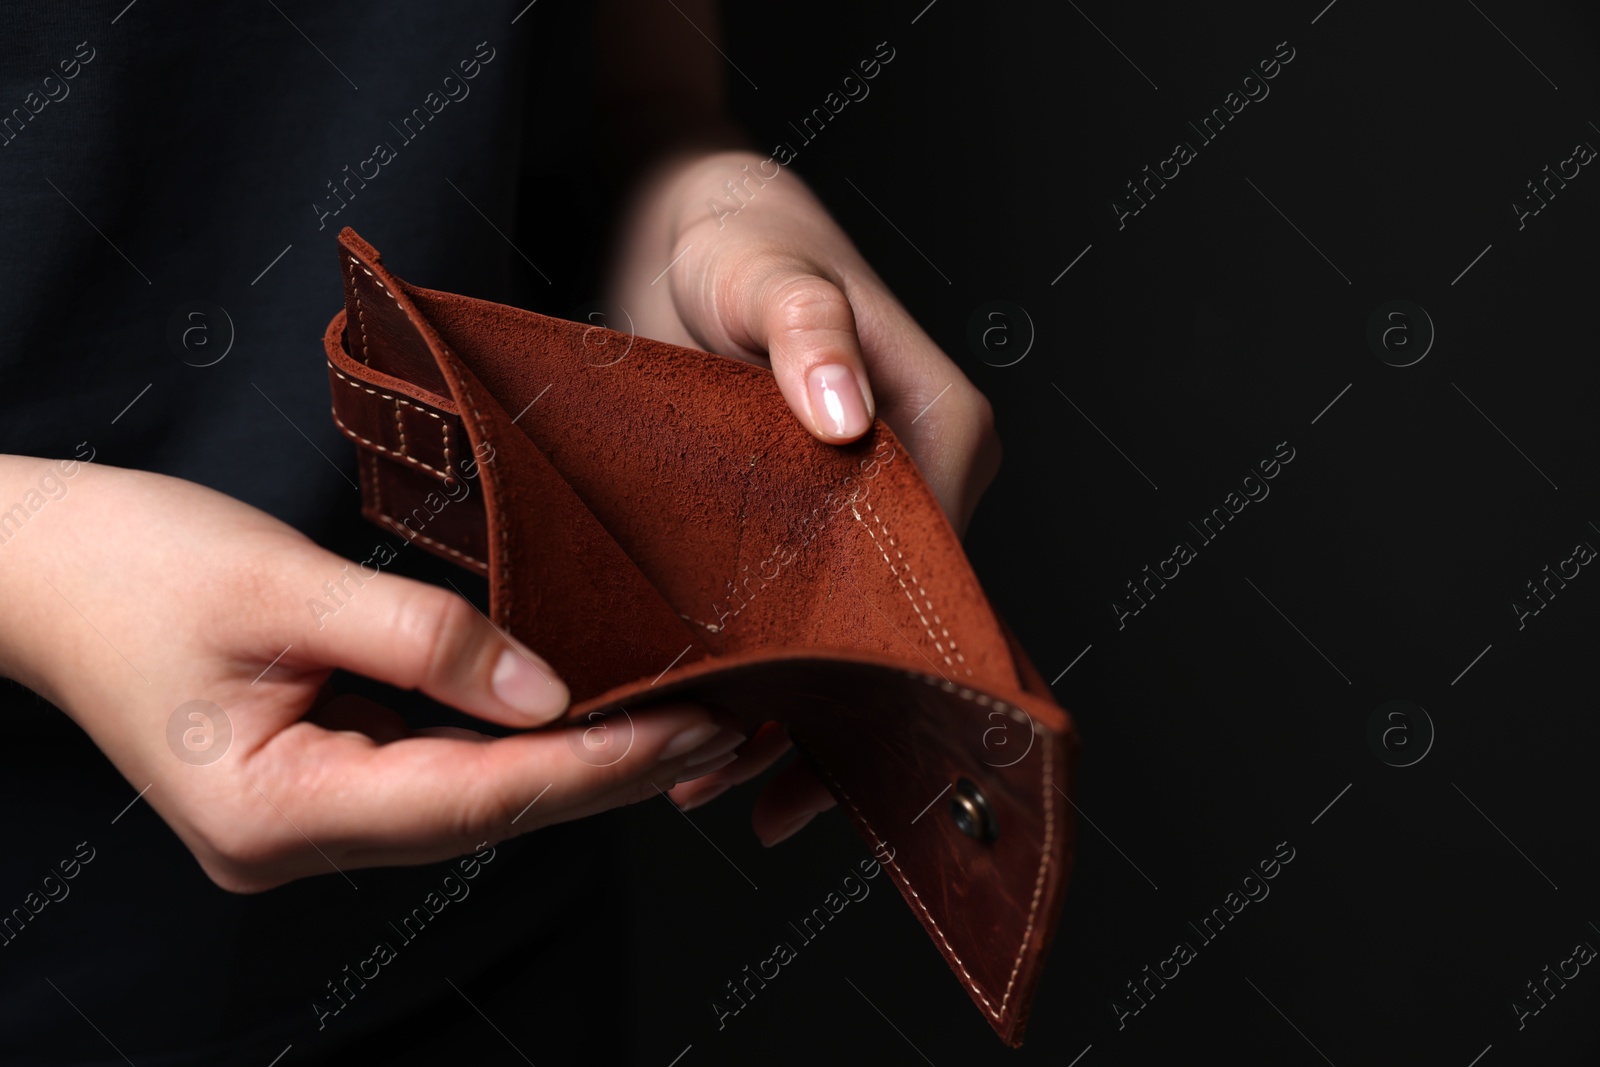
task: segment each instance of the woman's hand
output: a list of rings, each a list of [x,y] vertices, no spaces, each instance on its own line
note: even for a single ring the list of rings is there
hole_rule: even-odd
[[[905,444],[959,533],[964,530],[976,503],[998,470],[1000,451],[989,403],[904,309],[798,177],[753,152],[721,152],[665,164],[643,182],[613,274],[610,298],[628,310],[637,333],[751,360],[770,360],[779,388],[801,423],[821,440],[842,444],[865,434],[875,413],[884,419]],[[723,183],[732,181],[740,199],[732,198]]]
[[[643,182],[616,263],[609,298],[628,311],[637,333],[755,361],[769,360],[779,387],[800,422],[821,440],[840,444],[859,438],[880,415],[906,446],[959,534],[964,531],[977,502],[999,468],[1000,450],[988,401],[914,321],[798,177],[750,152],[722,152],[665,163]],[[781,771],[756,802],[752,819],[757,834],[770,845],[789,837],[835,801],[803,763]],[[756,735],[737,764],[674,789],[670,796],[686,809],[698,806],[766,769],[789,745],[781,728],[770,722]],[[723,183],[732,181],[739,198],[731,198]]]
[[[478,718],[510,727],[538,727],[562,716],[569,693],[548,664],[495,628],[473,605],[452,592],[342,560],[261,511],[191,483],[142,472],[87,465],[5,456],[0,457],[0,500],[43,501],[1,547],[0,669],[69,713],[182,839],[214,882],[233,891],[258,891],[301,877],[361,867],[432,862],[467,853],[487,843],[652,796],[688,775],[722,766],[743,736],[719,728],[704,709],[677,707],[635,715],[632,746],[620,759],[585,759],[582,726],[523,733],[500,739],[461,729],[411,730],[396,713],[359,697],[326,698],[325,684],[335,667],[415,690]]]

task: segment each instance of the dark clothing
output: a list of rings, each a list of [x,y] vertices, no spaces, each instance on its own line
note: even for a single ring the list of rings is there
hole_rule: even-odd
[[[585,298],[593,252],[562,247],[559,228],[595,219],[575,178],[592,92],[587,68],[588,14],[581,6],[505,3],[336,5],[289,0],[247,5],[92,0],[81,4],[9,4],[0,49],[0,242],[0,453],[70,457],[161,472],[204,484],[267,511],[343,555],[363,559],[385,534],[359,520],[354,451],[332,425],[320,336],[342,299],[333,235],[352,224],[408,279],[559,314]],[[383,1033],[385,1062],[409,1053],[478,1062],[563,1060],[561,1040],[597,1040],[574,999],[610,955],[623,909],[607,903],[604,922],[572,922],[595,906],[604,828],[591,821],[504,844],[427,924],[400,928],[456,865],[397,870],[328,874],[256,896],[233,896],[215,887],[167,827],[124,779],[64,715],[15,685],[0,682],[7,743],[0,755],[0,812],[8,829],[0,860],[0,1009],[0,1063],[268,1063],[292,1043],[283,1064],[304,1063]],[[367,690],[421,722],[451,723],[453,712],[368,685]],[[483,584],[406,549],[402,573],[443,574],[480,598]],[[395,951],[375,979],[367,962],[380,941]],[[173,575],[172,598],[203,575]],[[620,1022],[612,1000],[603,1037]]]

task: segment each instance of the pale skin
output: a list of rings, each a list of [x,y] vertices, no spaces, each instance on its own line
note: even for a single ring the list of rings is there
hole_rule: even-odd
[[[693,705],[637,713],[627,755],[605,767],[576,757],[566,728],[540,729],[565,715],[569,696],[554,670],[450,590],[382,572],[319,626],[305,602],[351,564],[262,512],[191,482],[95,463],[76,466],[65,496],[49,502],[0,551],[0,672],[38,692],[74,719],[176,833],[218,886],[246,893],[341,869],[437,862],[519,834],[666,793],[682,806],[693,807],[770,768],[789,744],[771,722],[748,739]],[[638,333],[743,358],[769,359],[779,388],[800,423],[822,440],[839,444],[860,437],[875,413],[899,434],[959,531],[995,472],[1000,456],[988,403],[912,319],[796,175],[784,171],[720,228],[704,203],[744,166],[765,160],[723,133],[719,62],[688,20],[715,32],[709,0],[672,6],[618,1],[600,10],[632,31],[596,53],[618,129],[653,147],[634,184],[612,275],[611,297],[629,310]],[[523,730],[503,739],[463,730],[410,730],[396,713],[358,697],[329,697],[324,684],[336,667],[422,693],[478,719]],[[772,780],[753,806],[752,826],[767,845],[785,839],[833,801],[798,761]],[[225,708],[234,732],[229,751],[219,763],[200,767],[177,758],[167,744],[167,723],[177,706],[198,698]],[[57,466],[47,459],[0,455],[0,500],[16,501]],[[657,286],[649,283],[686,245],[690,249]],[[818,367],[835,397],[807,387]],[[854,386],[857,402],[839,402],[839,390]]]

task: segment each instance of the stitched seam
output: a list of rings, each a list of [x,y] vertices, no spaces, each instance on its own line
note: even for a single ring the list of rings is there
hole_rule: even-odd
[[[346,425],[339,416],[336,410],[333,414],[334,420],[339,429],[349,437],[365,445],[399,460],[409,463],[438,475],[453,477],[453,472],[436,468],[412,457],[404,455],[357,433]]]
[[[371,482],[373,489],[373,498],[374,510],[382,516],[384,510],[382,504],[380,471],[376,461],[377,457],[368,452],[366,456],[371,474]]]
[[[1041,777],[1043,782],[1042,800],[1045,817],[1045,831],[1040,863],[1025,931],[999,1009],[993,1007],[954,949],[912,885],[909,877],[891,857],[887,864],[898,877],[966,980],[969,989],[978,996],[988,1014],[998,1023],[1002,1018],[1028,947],[1037,918],[1037,912],[1049,870],[1054,836],[1054,811],[1050,796],[1053,785],[1053,762],[1047,744],[1042,753],[1043,765]],[[1024,713],[1000,700],[991,700],[985,696],[980,700],[971,691],[920,673],[907,671],[909,677],[919,677],[927,684],[952,692],[973,703],[992,704],[995,709],[1026,720]],[[881,844],[886,843],[833,775],[823,767],[823,773],[869,833]]]
[[[487,563],[451,547],[439,541],[422,534],[414,532],[388,515],[379,510],[378,517],[388,523],[392,529],[400,533],[409,540],[421,541],[454,557],[461,559],[478,567],[487,569]]]
[[[860,490],[860,486],[846,501],[834,507],[832,513],[824,517],[820,524],[816,525],[802,543],[794,549],[788,564],[780,564],[780,570],[793,564],[827,527],[833,517],[839,514],[845,506],[854,504],[857,499],[864,499],[864,494],[856,495]],[[680,612],[679,617],[714,634],[723,631],[748,604],[748,600],[740,603],[739,607],[719,619],[719,623],[707,623]],[[813,509],[805,521],[809,523],[819,511],[834,499],[831,491],[821,505]],[[775,575],[773,579],[762,578],[760,592],[777,580]],[[877,477],[875,473],[868,476],[868,480]],[[891,460],[895,451],[891,445]]]
[[[398,302],[379,277],[369,270],[355,258],[346,256],[352,265],[350,272],[354,283],[355,268],[359,266],[366,275],[371,278],[382,292],[398,305]]]
[[[884,538],[904,567],[904,575],[889,558],[887,549],[852,504],[852,512],[872,539],[924,627],[930,641],[953,671],[957,665],[951,659],[951,652],[969,677],[972,670],[936,611],[925,589],[915,576],[882,519],[868,501],[862,502],[883,532]],[[925,615],[905,581],[906,576],[915,585],[932,620]],[[933,630],[936,624],[950,646],[947,651]]]
[[[511,615],[513,586],[510,573],[510,555],[508,549],[506,527],[503,510],[496,507],[496,533],[500,548],[500,569],[503,580],[501,587],[504,591],[505,616],[508,620]],[[441,346],[442,351],[461,381],[461,394],[471,415],[480,437],[487,442],[489,436],[484,429],[482,419],[477,409],[470,385],[466,382],[464,372],[456,363],[448,349]],[[488,505],[486,500],[485,509],[487,518]]]
[[[1053,786],[1053,773],[1051,747],[1048,743],[1043,746],[1043,764],[1042,777],[1044,782],[1042,804],[1045,816],[1045,829],[1041,862],[1036,878],[1029,914],[1022,941],[1002,998],[1001,1011],[1005,1010],[1027,948],[1031,941],[1037,915],[1048,872],[1054,833],[1054,804],[1049,792]]]
[[[407,458],[407,450],[401,406],[397,400],[394,406],[393,411],[399,437],[399,444],[398,455],[402,458]]]
[[[994,1009],[954,949],[912,885],[910,879],[891,856],[888,865],[911,894],[913,901],[959,968],[969,987],[978,997],[987,1012],[998,1022],[1003,1016],[1036,922],[1038,908],[1049,869],[1054,835],[1054,813],[1049,794],[1053,784],[1053,763],[1048,744],[1042,754],[1043,805],[1045,814],[1045,832],[1040,865],[1024,934],[999,1009]],[[881,844],[886,843],[833,775],[824,768],[823,772],[868,832]],[[958,692],[952,684],[915,672],[907,672],[910,677],[921,677],[925,683],[943,688],[947,692]],[[984,703],[1018,718],[1023,713],[1002,701],[985,699]],[[974,703],[980,703],[969,690],[961,689],[957,694]]]
[[[355,432],[342,422],[337,411],[333,412],[336,424],[348,436],[368,446],[432,472],[448,477],[455,476],[451,464],[448,421],[436,411],[401,397],[369,387],[345,375],[329,362],[328,366],[331,372],[348,385],[385,400],[392,400],[397,404],[411,407],[438,420],[442,428],[442,444],[445,460],[445,469],[436,468],[407,454],[400,406],[395,407],[396,421],[400,428],[401,448],[397,450],[388,448]]]
[[[349,256],[351,265],[349,271],[351,279],[351,291],[355,300],[358,319],[358,323],[361,340],[362,360],[364,364],[370,365],[370,360],[361,298],[355,271],[358,261]]]
[[[940,942],[958,967],[969,989],[977,995],[986,1012],[998,1023],[1005,1008],[996,1009],[984,994],[978,982],[968,970],[913,886],[909,877],[891,856],[887,862],[911,896],[913,902],[938,937]],[[871,825],[849,795],[830,774],[829,779],[861,822],[880,843],[886,843]]]
[[[371,395],[375,395],[387,400],[395,400],[399,403],[413,408],[443,422],[443,416],[431,408],[393,394],[384,393],[347,376],[329,361],[324,360],[328,367],[335,375],[353,388],[359,388]]]

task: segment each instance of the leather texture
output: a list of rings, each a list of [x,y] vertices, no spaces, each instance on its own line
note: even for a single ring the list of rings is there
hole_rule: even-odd
[[[605,720],[625,732],[629,715],[665,699],[704,702],[754,725],[780,720],[882,863],[958,979],[1002,1039],[1018,1046],[1058,917],[1074,848],[1069,798],[1078,745],[1070,720],[989,604],[943,512],[903,446],[880,420],[862,440],[841,448],[814,440],[790,413],[766,367],[406,283],[386,271],[374,249],[347,227],[337,238],[346,302],[324,334],[335,423],[357,445],[365,517],[489,579],[492,619],[548,659],[574,696],[568,722]],[[951,806],[957,797],[978,795],[988,833],[965,833]]]

